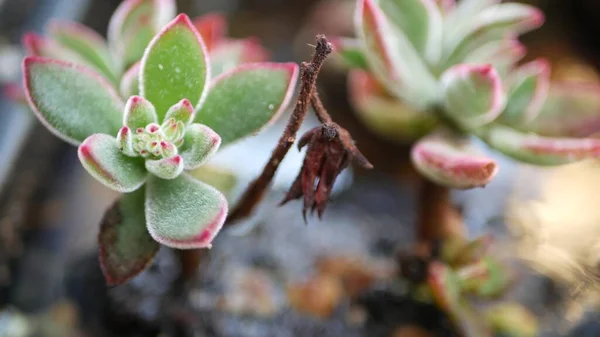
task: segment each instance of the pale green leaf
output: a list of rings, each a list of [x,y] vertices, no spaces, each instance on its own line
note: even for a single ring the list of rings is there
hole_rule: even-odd
[[[181,14],[161,31],[152,41],[146,51],[142,60],[140,79],[140,89],[141,95],[153,103],[159,116],[159,120],[163,119],[169,108],[185,98],[189,100],[194,107],[199,107],[207,91],[210,75],[209,63],[206,49],[199,34],[192,25],[191,21],[185,14]]]
[[[155,109],[152,103],[142,97],[138,96],[131,96],[127,102],[123,116],[123,125],[128,126],[134,133],[139,128],[144,128],[148,125],[152,123],[157,123],[157,114]]]
[[[218,149],[221,143],[221,139],[218,134],[208,127],[200,124],[192,124],[187,127],[183,144],[179,150],[185,164],[185,169],[189,170],[197,168],[208,161]]]
[[[145,166],[148,171],[157,177],[168,180],[177,178],[184,170],[184,163],[182,157],[179,155],[177,155],[169,158],[156,159],[158,160],[147,159],[145,162]]]
[[[225,74],[214,80],[206,101],[195,117],[195,122],[206,125],[214,130],[221,138],[224,145],[239,139],[256,133],[276,119],[282,111],[286,109],[290,101],[298,75],[298,66],[293,63],[253,63],[243,65],[230,72]]]
[[[70,143],[76,145],[94,133],[101,133],[116,135],[122,124],[123,103],[110,84],[97,74],[89,69],[71,63],[39,57],[27,57],[24,62],[25,86],[27,93],[29,104],[39,119],[57,136]]]
[[[173,248],[181,249],[210,248],[212,241],[221,229],[227,215],[228,207],[227,202],[223,194],[214,188],[183,173],[174,180],[165,180],[151,176],[147,184],[146,205],[146,217],[148,229],[153,238],[160,243]]]
[[[102,134],[94,134],[87,138],[78,148],[78,155],[81,162],[84,167],[93,177],[106,186],[118,192],[125,193],[135,191],[143,185],[148,175],[144,167],[144,162],[142,158],[131,158],[122,153],[118,143],[114,136]]]

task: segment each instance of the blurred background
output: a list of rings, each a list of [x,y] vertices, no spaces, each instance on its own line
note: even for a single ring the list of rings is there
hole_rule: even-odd
[[[0,103],[0,336],[390,336],[401,323],[427,328],[398,336],[449,336],[446,320],[433,308],[401,299],[371,299],[372,324],[365,328],[365,309],[356,307],[353,300],[363,289],[372,289],[395,274],[394,253],[399,245],[408,247],[414,236],[412,229],[416,210],[416,176],[405,159],[406,148],[386,142],[362,127],[347,101],[345,71],[330,62],[319,77],[319,90],[334,119],[353,133],[360,149],[377,166],[373,172],[348,171],[338,183],[335,197],[323,221],[311,220],[305,227],[298,204],[274,207],[298,171],[302,156],[296,152],[289,157],[259,215],[248,224],[222,233],[191,283],[173,287],[181,268],[174,252],[163,248],[151,269],[125,285],[107,289],[97,262],[96,241],[98,222],[116,196],[87,175],[78,162],[75,149],[52,136],[32,117],[28,109],[10,100],[5,90]],[[471,236],[492,232],[496,237],[494,250],[518,269],[518,280],[507,297],[517,300],[537,314],[543,336],[600,336],[599,304],[600,256],[600,162],[588,162],[555,169],[542,169],[513,163],[497,155],[501,169],[499,177],[486,189],[453,193],[453,201],[462,211]],[[316,33],[351,36],[353,0],[178,0],[178,10],[195,17],[215,10],[228,16],[231,37],[258,36],[275,61],[300,61],[309,59]],[[525,2],[541,7],[548,17],[544,27],[521,38],[529,49],[528,60],[543,55],[552,61],[554,78],[600,84],[597,71],[600,66],[600,2],[595,0],[533,0]],[[82,22],[104,35],[111,14],[119,4],[119,0],[0,0],[0,86],[19,81],[23,54],[19,40],[27,30],[42,33],[49,20],[57,18]],[[260,140],[251,140],[219,158],[238,188],[258,174],[283,126],[283,121],[270,128]],[[247,166],[231,165],[231,157],[247,152]]]

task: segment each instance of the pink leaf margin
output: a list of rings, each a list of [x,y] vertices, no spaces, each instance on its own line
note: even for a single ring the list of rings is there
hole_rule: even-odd
[[[66,68],[73,68],[82,73],[95,79],[103,87],[104,87],[120,106],[124,106],[124,103],[111,84],[103,77],[94,71],[86,67],[65,61],[37,56],[27,56],[22,63],[22,71],[24,79],[24,83],[23,83],[25,94],[28,104],[40,122],[51,132],[57,137],[74,146],[78,146],[82,143],[76,140],[66,136],[52,126],[50,124],[39,110],[31,91],[31,78],[30,71],[31,67],[38,64],[45,65],[57,65]]]
[[[147,47],[141,61],[139,76],[140,92],[141,96],[145,96],[144,91],[143,70],[144,68],[150,53],[164,35],[174,29],[182,27],[182,28],[187,29],[193,33],[203,52],[204,61],[206,66],[206,77],[204,85],[204,90],[199,100],[195,106],[196,111],[203,105],[209,92],[209,89],[211,77],[211,71],[209,53],[202,37],[193,24],[190,18],[185,14],[180,14],[162,29],[151,41]]]
[[[289,73],[289,81],[283,99],[268,122],[260,128],[255,131],[254,134],[258,134],[258,133],[274,124],[275,122],[287,108],[291,102],[299,75],[299,66],[295,63],[291,62],[287,63],[281,63],[265,62],[263,63],[249,63],[243,64],[231,70],[220,75],[213,80],[210,89],[214,88],[218,83],[227,79],[241,72],[260,69],[266,69],[283,70]]]

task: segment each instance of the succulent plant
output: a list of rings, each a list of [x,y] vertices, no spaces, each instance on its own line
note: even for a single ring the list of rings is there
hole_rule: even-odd
[[[23,65],[25,94],[30,107],[41,122],[58,137],[77,147],[79,158],[84,168],[99,182],[123,195],[106,214],[101,226],[99,238],[101,264],[108,283],[113,284],[124,282],[146,268],[152,260],[160,244],[179,249],[208,248],[225,221],[228,209],[227,201],[220,191],[194,178],[186,172],[202,165],[221,147],[256,133],[272,122],[289,103],[299,72],[295,63],[241,63],[261,60],[266,54],[251,40],[251,52],[244,51],[249,42],[242,40],[225,41],[216,27],[223,27],[214,16],[192,22],[188,16],[181,14],[169,22],[174,11],[174,2],[169,0],[127,0],[116,11],[109,28],[109,46],[94,33],[75,24],[65,26],[53,25],[53,36],[58,42],[28,35],[25,40],[36,56],[26,56]],[[212,47],[209,51],[197,26],[204,28]],[[211,64],[210,56],[219,50],[219,59]],[[213,78],[210,73],[216,68],[223,73]],[[166,21],[166,25],[159,30],[154,29]]]
[[[413,294],[417,299],[434,302],[439,308],[445,311],[459,329],[467,336],[508,336],[533,337],[537,335],[537,321],[534,315],[521,305],[515,302],[505,302],[488,304],[483,311],[476,307],[476,299],[480,301],[500,298],[511,284],[512,278],[507,267],[487,251],[492,241],[490,236],[486,236],[473,240],[468,240],[461,236],[456,235],[447,238],[442,244],[440,259],[430,261],[414,260],[413,258],[401,257],[402,276],[409,277],[417,270],[420,275],[418,280],[413,278],[417,285]]]
[[[464,0],[457,3],[451,0],[357,0],[355,23],[356,38],[338,38],[334,44],[339,55],[352,70],[349,76],[349,89],[352,103],[367,126],[380,135],[396,141],[415,142],[411,155],[414,165],[421,174],[435,182],[448,187],[463,189],[487,185],[498,171],[497,163],[481,151],[474,139],[478,138],[491,148],[521,162],[544,166],[559,165],[600,156],[600,140],[588,137],[600,128],[597,113],[599,106],[594,100],[598,88],[550,83],[550,68],[547,61],[540,59],[524,64],[518,64],[527,52],[517,39],[518,35],[541,26],[545,18],[538,8],[518,3],[502,3],[498,0]]]

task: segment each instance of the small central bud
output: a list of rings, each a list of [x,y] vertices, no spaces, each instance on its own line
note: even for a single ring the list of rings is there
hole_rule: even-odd
[[[183,138],[185,131],[185,125],[181,122],[177,122],[174,118],[170,118],[161,125],[154,123],[149,124],[144,128],[138,128],[133,135],[132,144],[133,152],[145,158],[157,159],[173,157],[178,154],[177,147],[183,145]]]

